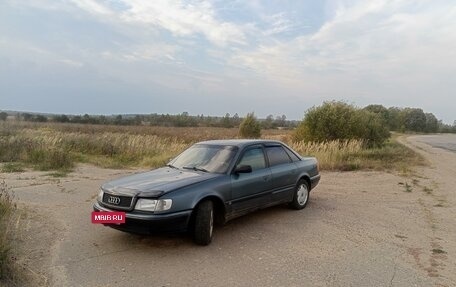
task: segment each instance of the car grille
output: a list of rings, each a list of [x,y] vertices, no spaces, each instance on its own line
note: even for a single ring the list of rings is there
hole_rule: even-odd
[[[133,198],[129,196],[115,195],[104,192],[102,201],[103,203],[112,207],[118,207],[123,209],[127,209],[131,207],[132,199]]]

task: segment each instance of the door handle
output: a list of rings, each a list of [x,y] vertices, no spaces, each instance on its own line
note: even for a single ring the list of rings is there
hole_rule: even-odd
[[[263,178],[266,182],[269,178],[269,176],[268,175],[264,176],[263,177]]]

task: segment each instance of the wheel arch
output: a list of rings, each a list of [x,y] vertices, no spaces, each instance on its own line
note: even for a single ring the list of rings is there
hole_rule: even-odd
[[[219,197],[215,195],[208,195],[199,199],[195,205],[194,205],[191,217],[191,224],[193,224],[196,210],[198,205],[202,202],[208,200],[212,201],[213,202],[214,210],[214,219],[216,224],[220,225],[224,223],[225,222],[225,218],[226,210],[225,205],[222,199]]]
[[[306,174],[303,175],[301,175],[298,181],[298,182],[302,180],[305,180],[308,186],[309,190],[309,193],[312,187],[311,184],[310,176]]]

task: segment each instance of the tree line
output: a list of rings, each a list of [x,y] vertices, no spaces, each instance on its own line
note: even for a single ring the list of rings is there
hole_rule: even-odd
[[[81,115],[48,115],[28,113],[20,113],[16,114],[16,120],[35,122],[47,122],[70,123],[104,125],[146,125],[172,127],[217,127],[232,128],[239,127],[244,118],[239,116],[236,112],[232,117],[228,112],[222,117],[219,116],[191,115],[187,112],[173,115],[167,114],[128,115],[113,115],[109,116],[103,115],[91,115],[87,114]],[[269,115],[264,119],[258,119],[261,129],[293,128],[297,126],[298,122],[287,120],[286,115],[277,116]],[[5,120],[7,115],[5,112]]]
[[[356,122],[361,127],[379,126],[388,131],[430,133],[456,133],[456,120],[452,125],[446,124],[436,118],[434,114],[425,112],[419,108],[410,108],[386,107],[376,104],[360,108],[341,102],[324,102],[321,106],[313,107],[306,111],[303,121],[288,120],[285,115],[277,116],[269,115],[264,119],[256,119],[261,129],[293,128],[300,127],[296,133],[302,135],[295,138],[302,138],[304,131],[302,123],[307,120],[308,129],[316,129],[316,132],[334,129],[334,133],[327,133],[328,138],[332,138],[343,131],[346,135],[355,133],[359,133],[360,128],[355,127]],[[121,115],[68,115],[64,114],[56,115],[29,113],[16,113],[15,116],[17,120],[36,122],[50,122],[109,125],[144,125],[174,127],[219,127],[230,128],[239,127],[245,117],[240,117],[236,112],[233,116],[228,113],[223,116],[190,115],[187,111],[176,115],[164,114]],[[0,112],[0,120],[6,120],[9,115],[5,112]],[[383,134],[377,128],[370,131],[372,137],[377,133]],[[318,114],[315,119],[311,119],[314,114]],[[312,120],[314,125],[308,124]]]
[[[335,140],[347,140],[354,139],[361,140],[369,147],[381,146],[390,136],[390,131],[427,133],[448,132],[456,133],[456,121],[452,126],[444,124],[431,113],[425,113],[422,109],[416,108],[399,108],[395,107],[387,108],[381,105],[369,105],[363,108],[359,108],[344,102],[331,101],[323,103],[321,106],[315,106],[311,108],[306,112],[303,120],[294,132],[293,137],[295,141],[320,142]]]
[[[368,105],[363,109],[378,115],[386,126],[390,131],[407,132],[434,133],[440,132],[447,127],[440,121],[439,121],[433,113],[425,113],[421,108],[401,108],[393,107],[387,108],[381,105]]]

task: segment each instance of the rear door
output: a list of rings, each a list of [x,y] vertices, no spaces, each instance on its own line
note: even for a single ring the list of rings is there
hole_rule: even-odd
[[[265,147],[266,152],[272,176],[272,202],[285,201],[289,201],[292,199],[293,193],[297,179],[297,167],[290,157],[282,145],[270,145]]]
[[[236,166],[248,165],[252,167],[252,172],[250,173],[231,174],[232,192],[232,208],[234,213],[242,213],[248,210],[258,208],[270,202],[270,193],[272,189],[271,172],[267,165],[263,147],[262,145],[257,145],[246,148],[246,149],[241,156]]]

